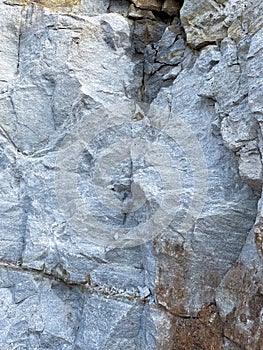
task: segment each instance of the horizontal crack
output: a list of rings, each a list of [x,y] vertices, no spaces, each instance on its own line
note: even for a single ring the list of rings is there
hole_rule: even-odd
[[[117,294],[119,293],[114,294],[109,290],[104,287],[90,285],[88,282],[75,282],[68,279],[64,279],[61,275],[54,275],[45,271],[32,268],[25,266],[19,266],[8,263],[0,263],[0,268],[1,268],[13,271],[20,272],[28,273],[40,276],[47,279],[57,281],[63,283],[69,287],[78,288],[83,292],[90,294],[100,295],[108,299],[120,299],[129,301],[133,301],[144,304],[148,304],[150,303],[149,299],[143,298],[137,295],[138,294],[131,295]]]
[[[189,319],[198,319],[198,316],[189,315],[185,314],[177,314],[173,312],[172,312],[162,304],[161,304],[157,302],[157,307],[162,310],[166,313],[167,313],[174,317],[174,318]]]

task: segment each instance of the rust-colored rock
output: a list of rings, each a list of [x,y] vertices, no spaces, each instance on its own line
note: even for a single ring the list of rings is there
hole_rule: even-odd
[[[223,325],[216,306],[213,304],[208,305],[204,305],[198,313],[196,318],[183,319],[177,318],[174,323],[174,345],[173,350],[192,350],[196,349],[209,350],[219,350],[223,349],[223,339],[222,335]]]
[[[263,256],[263,218],[261,217],[260,216],[256,223],[254,228],[255,236],[255,240],[258,250],[261,254],[262,258]]]
[[[263,331],[262,322],[263,298],[263,292],[262,273],[256,270],[249,269],[240,262],[238,262],[233,267],[225,279],[223,285],[219,288],[222,289],[224,294],[229,299],[225,301],[222,293],[220,297],[223,302],[229,303],[229,310],[232,304],[232,310],[227,313],[222,319],[224,323],[224,335],[229,339],[243,348],[247,350],[263,350]]]
[[[187,287],[187,275],[189,259],[189,252],[185,250],[182,243],[173,241],[167,237],[161,241],[156,242],[155,244],[158,260],[158,266],[156,286],[156,294],[159,304],[163,305],[167,309],[174,314],[183,316],[187,314],[185,307],[185,302]]]

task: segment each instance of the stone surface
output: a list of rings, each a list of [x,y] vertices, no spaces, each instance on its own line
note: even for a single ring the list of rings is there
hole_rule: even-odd
[[[162,0],[133,0],[132,2],[134,3],[136,7],[143,9],[152,10],[161,10],[162,6]]]
[[[185,0],[183,6],[181,10],[181,16],[182,24],[186,32],[187,38],[187,42],[194,47],[198,48],[208,44],[212,44],[221,40],[226,36],[227,30],[224,22],[225,18],[224,10],[224,6],[216,1],[212,0],[199,1],[197,2],[189,0]]]
[[[0,213],[0,349],[113,350],[259,350],[263,349],[263,266],[262,261],[263,243],[262,166],[262,64],[263,10],[261,1],[232,0],[166,1],[121,0],[79,1],[44,0],[29,2],[8,0],[0,3],[0,94],[0,166],[1,170]]]

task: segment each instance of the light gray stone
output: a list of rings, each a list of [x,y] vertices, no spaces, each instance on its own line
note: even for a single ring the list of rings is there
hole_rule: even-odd
[[[0,181],[0,349],[121,350],[262,349],[262,270],[263,239],[262,172],[262,12],[261,1],[232,0],[172,1],[93,1],[25,3],[9,0],[0,4]]]

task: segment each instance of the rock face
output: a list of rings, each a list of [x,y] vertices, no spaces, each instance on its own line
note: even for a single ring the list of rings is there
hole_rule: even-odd
[[[262,140],[263,106],[262,92],[263,32],[263,6],[261,1],[232,0],[166,1],[123,0],[75,1],[45,0],[28,2],[8,0],[0,3],[0,93],[1,198],[0,203],[0,294],[1,308],[0,349],[113,350],[263,350],[263,208],[261,196],[262,182]]]

